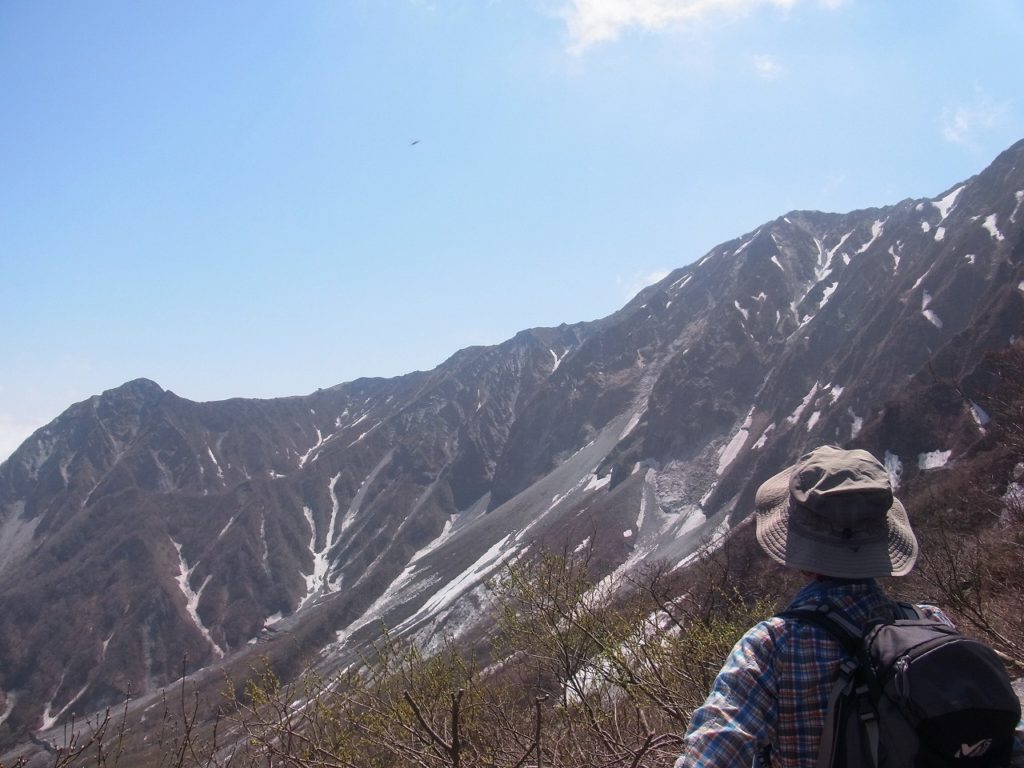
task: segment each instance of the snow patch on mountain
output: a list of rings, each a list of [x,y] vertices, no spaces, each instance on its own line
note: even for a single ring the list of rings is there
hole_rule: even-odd
[[[900,262],[900,256],[895,249],[895,246],[890,246],[888,252],[892,258],[894,263],[893,270],[894,274],[898,270]],[[898,243],[897,245],[902,245]]]
[[[328,490],[332,503],[332,510],[322,546],[318,549],[316,545],[318,537],[315,523],[310,507],[303,506],[303,512],[310,527],[311,537],[309,548],[313,559],[313,568],[311,573],[305,576],[306,586],[306,595],[299,601],[298,609],[318,594],[328,594],[336,590],[341,585],[329,579],[329,551],[335,540],[335,530],[340,504],[336,491],[336,487],[341,475],[340,471],[329,482]]]
[[[13,711],[17,700],[17,691],[6,691],[2,693],[6,702],[3,711],[0,711],[0,726],[4,723]]]
[[[753,235],[747,240],[743,241],[739,247],[734,251],[732,255],[734,256],[738,255],[750,245],[756,238],[760,232],[760,228],[753,233]]]
[[[774,429],[776,425],[773,423],[767,426],[758,439],[751,447],[752,450],[756,450],[762,448],[766,443],[769,435]]]
[[[856,254],[861,254],[867,251],[878,239],[884,232],[886,220],[875,220],[872,225],[871,230],[872,236],[868,241],[857,250]]]
[[[982,407],[973,401],[969,401],[970,410],[973,419],[979,428],[984,429],[990,421],[990,416]]]
[[[397,601],[400,594],[408,600],[437,584],[439,578],[433,577],[417,582],[412,578],[418,567],[410,562],[404,570],[370,606],[356,619],[335,634],[335,643],[341,644],[358,631],[372,623],[380,620]]]
[[[1010,216],[1009,219],[1011,223],[1016,223],[1017,219],[1017,215],[1024,203],[1024,190],[1020,190],[1015,192],[1016,205],[1014,210]]]
[[[913,291],[920,287],[924,281],[929,275],[934,265],[932,265],[917,279],[911,289]]]
[[[820,383],[816,381],[804,398],[791,415],[787,417],[787,422],[791,424],[796,424],[801,418],[803,413],[812,401],[817,393]]]
[[[884,465],[890,480],[893,491],[898,490],[902,478],[903,470],[903,465],[898,455],[886,450],[884,456]]]
[[[918,454],[918,465],[920,470],[931,470],[940,468],[946,465],[952,452],[950,450],[944,451],[939,450]]]
[[[328,485],[328,490],[329,496],[332,502],[332,511],[325,539],[325,550],[334,544],[335,538],[335,527],[340,505],[340,501],[337,495],[336,488],[338,482],[341,476],[340,472],[333,476]]]
[[[856,438],[863,426],[864,419],[861,417],[855,414],[852,408],[848,408],[847,412],[852,421],[851,426],[851,439]]]
[[[413,579],[414,574],[423,567],[421,561],[430,554],[440,548],[453,538],[461,526],[456,527],[456,516],[452,514],[446,522],[440,534],[433,540],[414,554],[401,574],[390,584],[388,588],[364,613],[360,618],[339,634],[339,640],[382,616],[394,602],[394,597],[405,590],[407,599],[421,593],[438,582],[438,578],[432,577],[418,583]]]
[[[214,640],[210,632],[201,619],[198,613],[198,606],[202,593],[212,578],[212,574],[206,577],[198,590],[192,590],[190,583],[190,577],[199,561],[189,567],[182,553],[183,546],[170,537],[169,538],[177,553],[179,562],[179,572],[175,579],[178,584],[179,588],[186,600],[186,611],[201,634],[211,646],[217,658],[224,658],[224,651]]]
[[[306,584],[306,593],[299,601],[298,608],[301,609],[309,600],[315,596],[324,582],[327,570],[327,562],[323,551],[318,551],[316,547],[317,531],[311,508],[303,505],[303,513],[310,530],[310,541],[309,548],[313,561],[312,573],[304,576]]]
[[[944,220],[949,214],[954,207],[957,199],[965,187],[965,185],[961,185],[954,189],[941,199],[931,201],[933,206],[937,209],[940,215],[940,221]]]
[[[378,421],[375,425],[368,430],[362,433],[353,441],[348,445],[351,447],[359,443],[366,437],[375,430],[384,422]]]
[[[836,253],[854,233],[853,229],[841,236],[841,237],[835,246],[827,251],[829,262],[834,257]]]
[[[238,518],[237,514],[231,517],[218,534],[216,538],[217,542],[218,541],[223,538],[227,531],[231,528]]]
[[[618,439],[621,440],[628,436],[636,427],[645,413],[645,411],[638,411],[631,416],[629,421]]]
[[[269,553],[268,542],[266,534],[266,521],[265,516],[262,516],[260,526],[260,538],[262,565],[265,572],[270,575]]]
[[[650,477],[650,473],[654,470],[649,469],[645,478],[645,484],[642,490],[638,514],[634,524],[637,531],[641,530],[644,524],[645,520],[648,501],[648,490],[647,481]]]
[[[834,257],[835,249],[830,250],[826,253],[821,242],[816,240],[818,250],[815,269],[815,278],[814,283],[818,283],[822,281],[831,274]]]
[[[946,228],[941,226],[936,229],[934,236],[935,241],[941,242],[945,237]]]
[[[704,551],[708,551],[716,549],[720,547],[732,529],[730,524],[728,515],[724,515],[722,520],[711,533],[707,536],[703,547],[698,549],[677,562],[673,570],[677,570],[685,567],[693,563],[701,556]]]
[[[994,240],[1001,241],[1005,239],[1003,233],[998,229],[997,222],[997,214],[993,213],[986,217],[982,225]]]
[[[705,508],[707,503],[714,491],[717,487],[717,482],[713,482],[702,497],[700,498],[699,503],[701,508]]]
[[[751,426],[754,407],[751,408],[738,430],[729,442],[720,450],[718,466],[716,473],[721,476],[725,470],[736,458],[739,454],[749,435],[749,430]]]
[[[932,323],[936,327],[940,329],[943,327],[942,321],[936,313],[929,308],[932,298],[931,294],[927,291],[924,291],[922,297],[922,315]]]
[[[785,272],[786,270],[778,259],[774,254],[771,258],[772,263],[774,263],[781,271]]]
[[[216,457],[213,452],[211,447],[207,446],[207,451],[208,455],[216,470],[217,474],[219,478],[223,483],[224,480],[224,474],[222,469]]]
[[[299,466],[300,468],[304,467],[307,462],[313,454],[314,454],[322,447],[326,440],[322,435],[320,429],[315,427],[317,438],[316,443],[299,458]]]
[[[682,289],[693,277],[692,273],[682,277],[676,281],[670,286],[669,290],[673,290],[677,291]]]
[[[840,283],[835,282],[830,285],[824,289],[822,298],[819,304],[819,309],[823,308],[828,302],[832,295],[835,291]]]
[[[567,349],[560,355],[556,354],[553,350],[549,349],[550,354],[552,355],[553,361],[553,365],[551,373],[554,373],[559,367],[561,363],[571,350]]]
[[[38,731],[46,731],[52,728],[70,708],[79,699],[84,695],[89,686],[88,683],[73,696],[68,701],[60,710],[54,713],[52,711],[54,699],[47,703],[42,716],[42,722]],[[65,676],[62,675],[60,684],[54,694],[55,697],[63,682]]]
[[[484,581],[499,567],[517,553],[516,547],[506,547],[512,536],[506,535],[492,546],[460,574],[448,582],[430,598],[423,605],[414,617],[426,617],[451,605],[463,592]]]

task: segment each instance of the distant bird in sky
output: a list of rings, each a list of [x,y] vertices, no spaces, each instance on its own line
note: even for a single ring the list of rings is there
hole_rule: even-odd
[[[420,139],[411,139],[409,143],[410,146],[414,146],[420,143]]]

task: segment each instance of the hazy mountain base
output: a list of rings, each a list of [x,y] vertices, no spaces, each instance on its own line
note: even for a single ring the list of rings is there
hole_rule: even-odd
[[[185,684],[162,708],[160,728],[145,728],[119,715],[69,730],[65,748],[11,765],[382,766],[669,766],[675,758],[691,711],[701,702],[728,649],[748,626],[782,606],[803,578],[770,562],[758,549],[748,517],[720,547],[708,551],[688,569],[648,566],[622,582],[594,573],[590,550],[541,554],[507,565],[490,585],[496,596],[492,627],[473,647],[449,645],[432,656],[387,635],[358,663],[328,681],[306,675],[298,684],[284,685],[269,665],[234,683],[227,679],[218,702],[202,701]],[[900,494],[911,513],[923,549],[919,566],[909,578],[889,580],[888,588],[899,597],[941,605],[967,633],[993,644],[1016,676],[1024,672],[1024,562],[1024,343],[988,355],[964,380],[923,377],[864,430],[866,445],[893,428],[919,430],[937,413],[971,404],[972,413],[985,413],[985,426],[957,463],[930,471],[927,461],[907,471]],[[217,727],[202,723],[201,714],[213,712]]]

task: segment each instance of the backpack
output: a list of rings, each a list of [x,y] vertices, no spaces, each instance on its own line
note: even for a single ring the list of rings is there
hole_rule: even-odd
[[[1021,707],[1005,668],[993,649],[983,643],[964,637],[953,627],[926,617],[915,605],[895,604],[900,618],[869,622],[863,629],[850,622],[835,605],[827,603],[797,606],[778,615],[819,626],[840,642],[847,654],[839,668],[829,699],[816,768],[938,768],[949,765],[964,768],[991,768],[1010,765],[1016,727],[1021,718]]]

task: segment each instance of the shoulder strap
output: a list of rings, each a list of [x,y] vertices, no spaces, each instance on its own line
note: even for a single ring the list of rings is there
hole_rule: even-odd
[[[924,612],[917,606],[911,603],[899,601],[894,601],[894,604],[901,615],[898,618],[909,620],[922,620],[928,618]]]
[[[859,658],[863,639],[863,633],[862,629],[847,619],[840,609],[830,602],[798,605],[776,615],[782,618],[808,622],[819,627],[827,632],[842,645],[845,651],[851,656]]]

